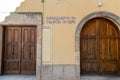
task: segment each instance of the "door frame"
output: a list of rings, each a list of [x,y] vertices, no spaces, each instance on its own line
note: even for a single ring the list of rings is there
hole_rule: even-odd
[[[36,36],[37,40],[36,38],[37,41],[36,42],[36,73],[35,77],[36,75],[36,80],[41,80],[41,73],[42,59],[42,35],[41,37],[42,33],[42,26],[41,28],[42,24],[42,13],[38,12],[33,12],[29,13],[25,12],[14,12],[12,13],[8,16],[6,17],[4,21],[0,23],[0,74],[1,76],[2,68],[2,47],[3,43],[2,45],[3,37],[3,32],[4,26],[31,26],[29,25],[34,26],[36,26],[37,33]]]
[[[89,20],[96,18],[104,18],[109,20],[115,24],[116,24],[116,25],[118,28],[120,32],[120,18],[116,15],[110,12],[102,11],[100,11],[98,12],[91,13],[86,16],[81,20],[76,29],[75,34],[75,60],[76,58],[75,62],[76,60],[76,65],[79,65],[79,69],[81,70],[80,63],[80,53],[81,55],[80,50],[80,34],[83,27]],[[120,50],[119,51],[120,53]],[[80,72],[81,74],[81,71]]]

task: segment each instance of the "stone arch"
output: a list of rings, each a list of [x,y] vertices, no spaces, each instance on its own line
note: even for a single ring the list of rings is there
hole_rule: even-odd
[[[78,25],[76,29],[76,32],[75,32],[75,57],[76,57],[76,65],[79,65],[79,67],[80,67],[80,33],[84,25],[85,25],[85,23],[94,18],[100,17],[100,18],[105,18],[113,22],[113,23],[115,23],[120,31],[120,27],[119,26],[120,26],[120,18],[114,14],[113,13],[107,12],[106,11],[94,12],[94,13],[92,13],[86,16],[86,17],[84,17]],[[80,68],[79,69],[80,69]]]

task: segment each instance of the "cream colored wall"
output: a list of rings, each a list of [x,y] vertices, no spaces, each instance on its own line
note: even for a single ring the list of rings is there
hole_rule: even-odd
[[[52,31],[51,27],[47,26],[43,28],[42,31],[42,53],[44,53],[42,56],[42,60],[44,64],[52,64],[52,60],[53,62],[52,57]]]
[[[75,32],[76,28],[81,20],[82,18],[91,13],[99,11],[107,11],[115,14],[119,16],[120,16],[120,1],[118,0],[45,0],[44,7],[44,15],[43,17],[44,23],[43,27],[46,26],[46,25],[51,27],[52,31],[52,39],[51,43],[52,43],[51,47],[52,51],[51,53],[52,55],[52,59],[51,63],[54,64],[75,64]],[[43,4],[39,2],[41,1],[39,0],[32,0],[34,1],[28,0],[24,0],[26,1],[22,3],[21,6],[16,9],[16,12],[42,12],[43,10]],[[46,16],[47,17],[49,16],[58,16],[62,17],[66,16],[71,17],[76,17],[76,23],[74,24],[47,24]],[[101,1],[103,4],[103,6],[101,7],[96,6],[97,2],[97,1]],[[45,54],[43,53],[44,56],[48,55],[45,52]],[[44,60],[43,62],[45,63]]]
[[[42,12],[42,7],[41,0],[24,0],[21,4],[21,5],[16,8],[16,12]]]

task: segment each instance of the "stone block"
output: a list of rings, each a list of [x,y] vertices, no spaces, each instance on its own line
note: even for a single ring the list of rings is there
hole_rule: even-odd
[[[77,76],[76,75],[76,69],[75,71],[76,67],[72,65],[68,65],[66,66],[65,64],[64,69],[64,80],[76,80]]]
[[[42,70],[41,74],[42,72],[41,76],[41,80],[53,80],[52,77],[53,79],[52,74],[53,74],[52,70],[52,66],[45,65],[41,67],[43,68],[42,69],[41,72]]]
[[[63,70],[63,66],[61,65],[55,65],[57,66],[53,66],[53,80],[63,80],[63,75],[64,77]]]

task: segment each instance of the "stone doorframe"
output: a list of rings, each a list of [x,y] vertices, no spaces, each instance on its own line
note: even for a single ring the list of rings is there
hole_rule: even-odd
[[[116,24],[119,30],[120,30],[120,18],[114,14],[109,12],[103,11],[99,11],[101,12],[95,12],[90,14],[83,18],[79,24],[78,25],[76,29],[75,36],[75,50],[76,64],[79,65],[80,65],[80,33],[82,29],[85,24],[85,23],[94,18],[99,18],[97,17],[101,18],[105,18],[111,21]]]
[[[41,51],[42,49],[41,50],[42,46],[41,48],[42,44],[41,42],[42,40],[41,36],[42,32],[42,28],[41,30],[42,26],[41,28],[42,22],[42,14],[38,12],[30,12],[32,13],[26,12],[14,12],[12,13],[8,16],[5,18],[4,22],[1,22],[0,25],[0,75],[1,73],[2,59],[2,47],[3,33],[3,27],[6,26],[25,26],[23,25],[27,26],[32,25],[36,26],[37,30],[37,42],[36,46],[37,44],[36,48],[37,46],[36,50],[37,48],[36,53],[36,80],[40,80],[41,70],[42,60],[41,56],[42,58],[41,54],[42,55]]]

